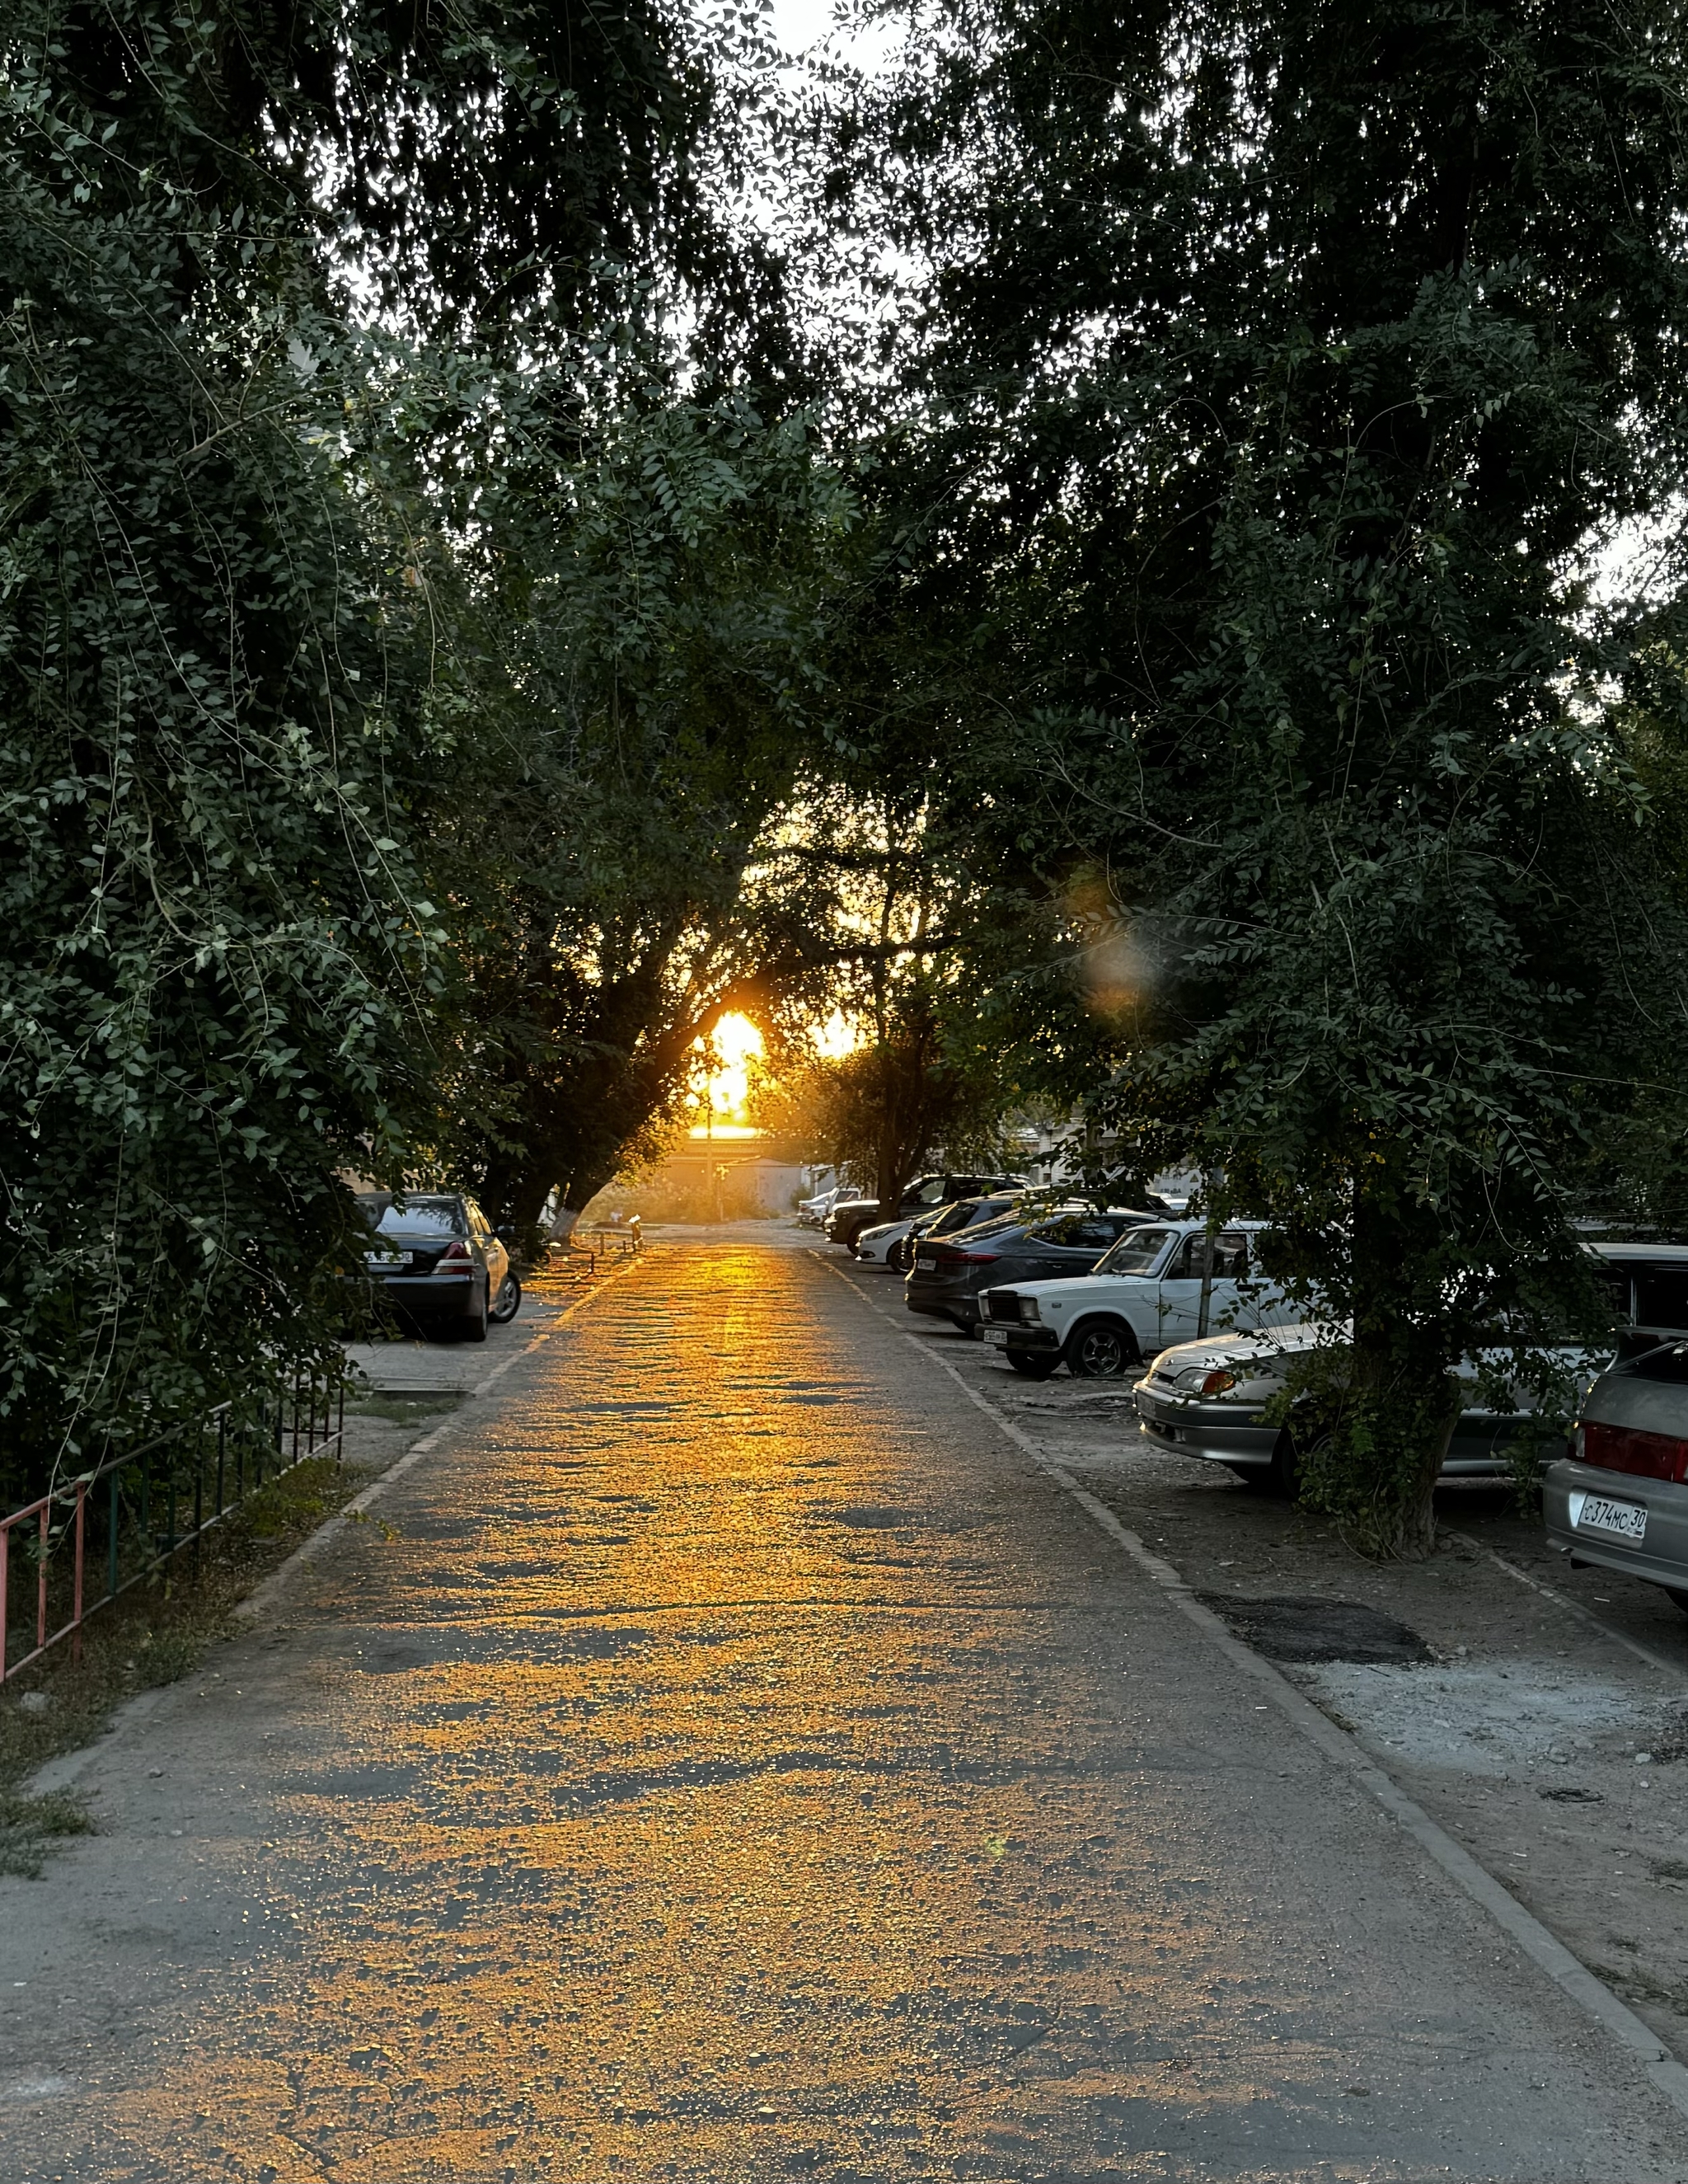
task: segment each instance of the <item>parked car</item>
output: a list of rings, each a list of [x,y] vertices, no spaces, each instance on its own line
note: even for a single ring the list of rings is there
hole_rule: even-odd
[[[414,1193],[397,1202],[391,1193],[359,1194],[358,1201],[375,1234],[364,1263],[377,1309],[441,1338],[485,1341],[489,1326],[514,1318],[521,1295],[507,1248],[473,1200],[458,1194]]]
[[[797,1217],[802,1225],[820,1228],[834,1203],[844,1194],[844,1185],[836,1185],[798,1203]]]
[[[1019,1285],[1054,1278],[1082,1279],[1125,1233],[1141,1225],[1146,1217],[1139,1209],[1098,1211],[1082,1206],[1070,1206],[1027,1217],[1016,1211],[944,1237],[920,1239],[905,1286],[905,1303],[911,1312],[946,1319],[966,1334],[977,1335],[981,1320],[980,1291],[1004,1281]]]
[[[1159,1354],[1133,1393],[1141,1434],[1159,1446],[1199,1460],[1224,1464],[1247,1481],[1287,1492],[1293,1487],[1297,1457],[1295,1423],[1267,1424],[1261,1414],[1296,1362],[1310,1355],[1330,1334],[1309,1324],[1276,1326],[1172,1346]],[[1487,1366],[1504,1363],[1508,1354],[1496,1350],[1465,1360],[1459,1369],[1469,1397],[1458,1420],[1441,1475],[1443,1479],[1504,1477],[1512,1471],[1513,1445],[1535,1425],[1529,1391],[1513,1384],[1510,1407],[1493,1408],[1480,1388],[1479,1375]],[[1567,1345],[1563,1355],[1571,1369],[1593,1380],[1607,1360],[1580,1345]],[[1560,1453],[1564,1443],[1557,1441],[1544,1455]]]
[[[913,1263],[916,1244],[921,1236],[940,1237],[1014,1211],[1021,1194],[1014,1193],[957,1201],[930,1212],[858,1232],[853,1247],[854,1256],[865,1262],[884,1264],[906,1273]]]
[[[1281,1323],[1300,1317],[1302,1311],[1252,1270],[1253,1240],[1264,1224],[1246,1222],[1233,1224],[1212,1239],[1211,1261],[1205,1223],[1198,1220],[1131,1224],[1092,1269],[1074,1269],[1059,1279],[1019,1277],[1018,1268],[993,1273],[980,1299],[986,1339],[1002,1351],[1010,1367],[1029,1378],[1047,1378],[1064,1362],[1074,1377],[1116,1377],[1131,1371],[1167,1345],[1199,1335],[1206,1263],[1208,1331]]]
[[[1543,1481],[1543,1510],[1549,1544],[1577,1566],[1591,1565],[1634,1576],[1661,1586],[1676,1604],[1688,1613],[1688,1340],[1665,1339],[1618,1360],[1594,1383],[1582,1404],[1566,1457],[1549,1467]]]
[[[951,1202],[1019,1186],[1013,1178],[937,1173],[919,1177],[908,1185],[897,1208],[882,1210],[877,1200],[840,1198],[827,1214],[824,1229],[830,1240],[852,1248],[860,1230],[890,1220],[914,1217]]]

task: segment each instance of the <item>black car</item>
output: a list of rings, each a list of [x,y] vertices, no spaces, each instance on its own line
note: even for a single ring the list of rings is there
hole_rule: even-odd
[[[992,1221],[1013,1212],[1023,1194],[1016,1190],[985,1197],[958,1201],[920,1217],[886,1256],[886,1263],[906,1273],[912,1268],[921,1238],[945,1238],[962,1229]]]
[[[364,1265],[377,1311],[442,1338],[485,1341],[489,1323],[503,1323],[515,1316],[521,1294],[505,1246],[473,1200],[460,1194],[414,1193],[397,1201],[391,1193],[363,1193],[358,1201],[374,1232]]]
[[[908,1185],[897,1207],[884,1211],[877,1200],[841,1200],[834,1204],[826,1218],[825,1233],[830,1240],[851,1248],[859,1230],[880,1223],[917,1216],[952,1202],[1017,1187],[1011,1178],[947,1174],[920,1176]]]
[[[1102,1212],[1071,1208],[1026,1219],[1011,1213],[940,1239],[921,1238],[905,1286],[905,1301],[909,1311],[945,1319],[971,1337],[978,1334],[980,1321],[978,1290],[1005,1283],[1053,1279],[1088,1273],[1122,1233],[1152,1217],[1138,1210],[1110,1209]]]

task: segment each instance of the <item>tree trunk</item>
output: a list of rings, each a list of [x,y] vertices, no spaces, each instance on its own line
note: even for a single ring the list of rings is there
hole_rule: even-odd
[[[1309,1383],[1309,1440],[1302,1467],[1302,1499],[1335,1518],[1345,1537],[1359,1552],[1380,1559],[1419,1560],[1434,1549],[1435,1529],[1434,1492],[1463,1400],[1438,1291],[1436,1216],[1393,1181],[1386,1157],[1374,1157],[1363,1187],[1357,1182],[1352,1200],[1352,1252],[1347,1298],[1352,1321],[1352,1339],[1332,1378]]]
[[[614,1178],[614,1171],[593,1171],[572,1178],[562,1190],[558,1210],[549,1228],[547,1241],[569,1245],[582,1212],[593,1197]]]

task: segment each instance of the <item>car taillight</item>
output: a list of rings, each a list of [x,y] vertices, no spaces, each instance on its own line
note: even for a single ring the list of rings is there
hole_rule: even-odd
[[[992,1252],[953,1251],[947,1255],[952,1262],[972,1264],[994,1263],[1001,1255]]]
[[[450,1262],[466,1262],[470,1260],[471,1254],[466,1243],[459,1240],[450,1244],[441,1255],[440,1265]]]
[[[1688,1440],[1586,1420],[1577,1431],[1580,1460],[1593,1467],[1676,1483],[1688,1483]]]

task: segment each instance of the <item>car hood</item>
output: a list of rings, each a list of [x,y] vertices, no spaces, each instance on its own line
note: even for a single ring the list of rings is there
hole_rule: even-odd
[[[1174,1346],[1156,1354],[1152,1369],[1170,1374],[1202,1366],[1211,1369],[1242,1363],[1269,1362],[1274,1367],[1310,1354],[1322,1346],[1340,1349],[1347,1344],[1349,1330],[1347,1323],[1305,1323],[1251,1331],[1233,1332]],[[1541,1346],[1555,1353],[1577,1373],[1592,1378],[1602,1370],[1607,1355],[1580,1343]],[[1457,1368],[1460,1379],[1473,1381],[1484,1367],[1504,1366],[1512,1353],[1501,1349],[1487,1349],[1463,1357]],[[1519,1390],[1522,1408],[1530,1407]]]
[[[1240,1332],[1233,1331],[1173,1346],[1158,1352],[1153,1362],[1158,1371],[1163,1363],[1174,1373],[1202,1366],[1213,1369],[1240,1363],[1278,1362],[1311,1353],[1324,1342],[1339,1346],[1347,1340],[1347,1329],[1308,1323]]]

